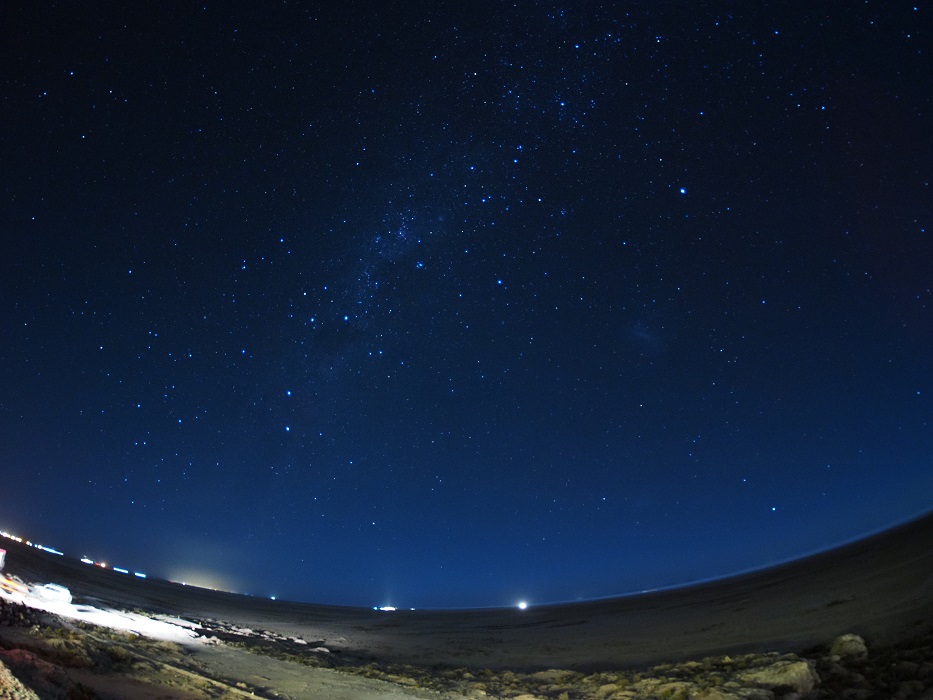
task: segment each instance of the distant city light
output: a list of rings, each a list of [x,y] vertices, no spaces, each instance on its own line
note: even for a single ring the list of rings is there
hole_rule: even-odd
[[[12,534],[6,531],[0,531],[0,536],[21,543],[23,542],[23,539],[20,537]]]
[[[29,545],[46,552],[60,556],[63,556],[63,552],[56,550],[56,549],[39,544],[27,542]]]
[[[115,566],[111,568],[114,571],[125,574],[129,574],[129,572],[127,569],[121,568]]]

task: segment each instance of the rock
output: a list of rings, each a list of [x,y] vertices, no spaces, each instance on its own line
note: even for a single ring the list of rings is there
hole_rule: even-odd
[[[39,700],[38,696],[31,690],[22,684],[1,661],[0,664],[0,699],[5,700]]]
[[[918,680],[901,682],[898,686],[897,692],[894,696],[897,700],[910,698],[914,698],[924,691],[924,684]]]
[[[835,661],[831,661],[828,666],[828,668],[821,668],[825,678],[826,677],[840,678],[844,679],[850,675],[849,670]]]
[[[635,682],[633,688],[639,692],[646,694],[651,694],[663,681],[659,679],[650,677],[641,679]]]
[[[743,700],[741,696],[732,693],[717,689],[713,689],[700,694],[696,695],[697,700]]]
[[[536,680],[541,681],[555,683],[565,682],[574,676],[576,672],[562,669],[551,669],[532,673],[530,677]]]
[[[918,663],[910,661],[899,661],[894,667],[894,672],[899,679],[908,680],[920,678],[920,671],[921,667]]]
[[[860,636],[853,634],[845,634],[836,638],[832,643],[830,650],[830,655],[848,659],[863,659],[868,657],[868,650],[864,641]]]
[[[21,649],[5,649],[0,651],[0,663],[12,668],[19,677],[25,678],[33,695],[27,695],[22,697],[37,697],[40,692],[42,697],[56,698],[64,696],[64,691],[71,683],[66,673],[59,667],[39,657],[32,652]],[[38,692],[32,691],[34,687]]]
[[[808,661],[777,661],[768,666],[743,672],[738,676],[742,682],[754,685],[770,690],[779,695],[786,695],[792,692],[804,696],[808,695],[819,681],[819,677]]]
[[[693,696],[693,692],[696,688],[695,684],[681,681],[674,681],[661,684],[656,689],[657,697],[667,700],[688,700]]]
[[[764,689],[742,689],[739,693],[739,697],[743,700],[775,700],[775,696],[772,691]]]
[[[594,696],[599,700],[603,700],[612,697],[620,687],[614,683],[609,684],[604,684],[598,687],[594,693]]]
[[[840,699],[843,700],[868,700],[875,696],[874,691],[866,689],[846,689],[841,692]]]

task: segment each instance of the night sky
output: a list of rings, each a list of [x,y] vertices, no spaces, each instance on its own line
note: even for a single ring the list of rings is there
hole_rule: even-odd
[[[933,505],[933,9],[912,2],[742,3],[234,3],[5,3],[0,11],[0,526],[64,551],[172,579],[263,595],[334,604],[459,607],[578,600],[713,578],[828,548],[925,512]]]

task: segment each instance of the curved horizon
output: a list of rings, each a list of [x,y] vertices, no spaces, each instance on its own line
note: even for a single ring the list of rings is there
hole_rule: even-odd
[[[702,579],[697,579],[650,588],[616,593],[593,597],[557,600],[536,600],[532,602],[520,596],[510,603],[457,607],[397,607],[391,611],[403,613],[410,610],[433,611],[505,610],[520,607],[519,603],[525,603],[528,608],[561,607],[578,604],[608,602],[636,597],[648,594],[679,591],[699,586],[724,582],[800,563],[810,559],[844,550],[854,545],[864,544],[876,537],[886,535],[925,519],[933,519],[933,507],[915,515],[849,539],[785,559],[741,570],[737,570]],[[304,600],[251,592],[223,587],[219,578],[213,581],[188,577],[164,576],[158,573],[152,574],[147,573],[141,577],[145,579],[159,579],[165,582],[203,590],[235,594],[252,598],[269,599],[286,603],[331,607],[343,607],[360,610],[378,609],[381,605],[355,604],[344,604],[318,599]],[[72,553],[59,551],[47,543],[30,541],[28,537],[4,528],[0,528],[5,535],[18,536],[22,541],[49,553],[62,555],[72,560],[83,560],[84,555],[76,556]],[[92,563],[113,571],[117,565],[100,560]],[[136,571],[124,568],[122,575],[130,579]]]

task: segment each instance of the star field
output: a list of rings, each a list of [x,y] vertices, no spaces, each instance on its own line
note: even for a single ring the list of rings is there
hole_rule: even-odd
[[[753,9],[545,3],[326,9],[310,4],[278,2],[100,8],[49,6],[0,10],[4,46],[0,276],[0,525],[62,549],[170,578],[265,595],[336,604],[459,607],[582,599],[713,578],[836,545],[929,510],[933,496],[933,321],[931,20],[925,7],[908,3],[781,3]]]

